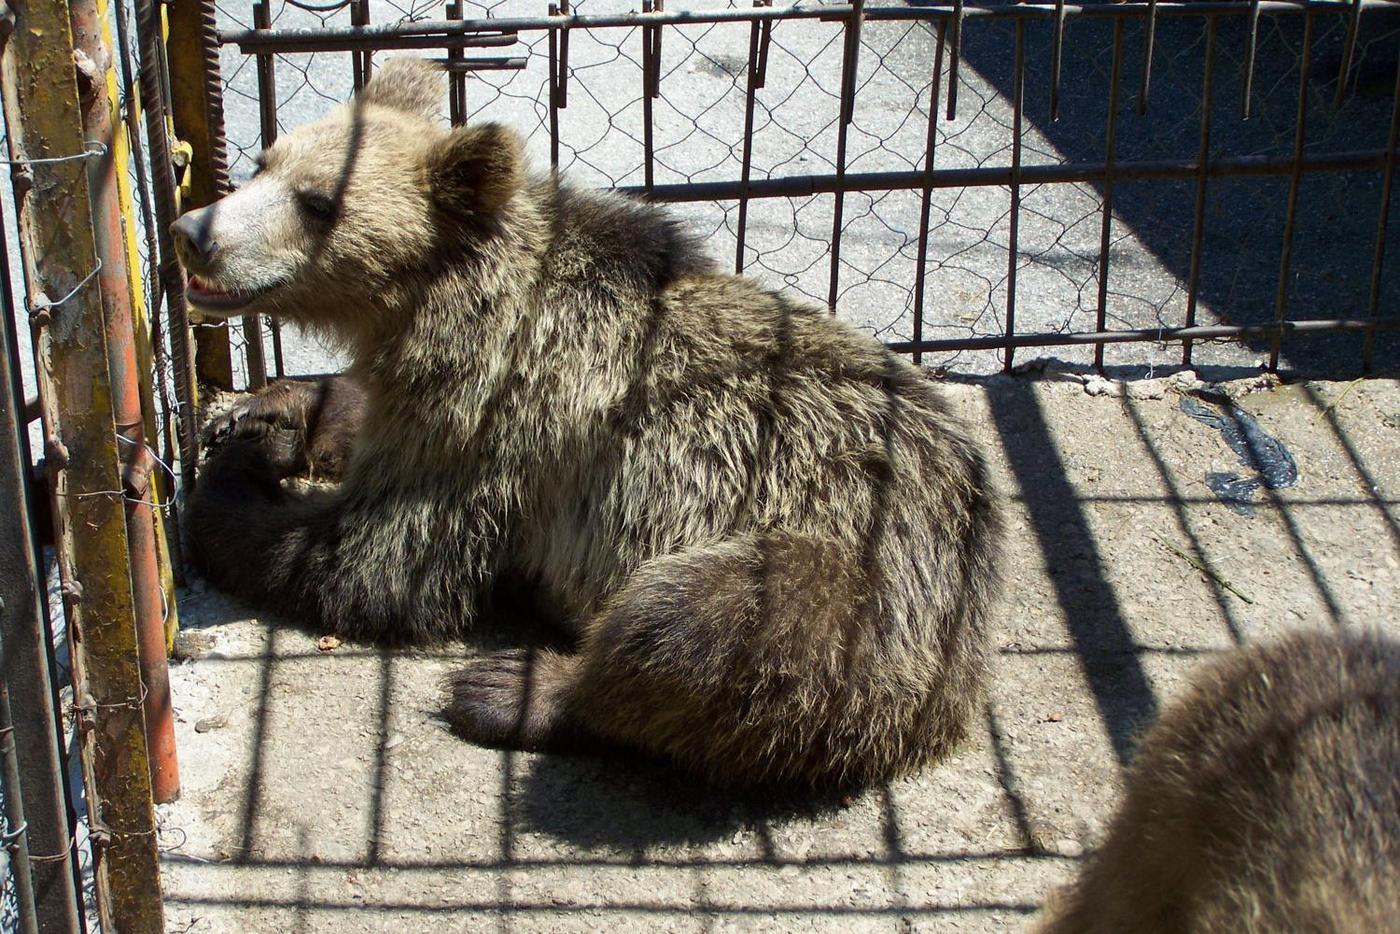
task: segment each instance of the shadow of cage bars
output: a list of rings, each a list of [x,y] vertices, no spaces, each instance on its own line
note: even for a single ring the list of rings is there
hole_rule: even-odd
[[[1388,236],[1400,119],[1400,6],[1389,0],[996,4],[809,3],[677,9],[646,0],[640,12],[607,8],[608,0],[560,0],[542,13],[514,0],[403,5],[385,0],[174,3],[113,2],[120,64],[116,108],[135,153],[126,168],[141,212],[132,219],[145,306],[153,311],[150,359],[154,398],[141,400],[147,452],[167,473],[151,482],[166,494],[197,460],[197,387],[257,387],[274,376],[325,369],[325,357],[273,322],[246,319],[239,328],[190,319],[166,230],[178,208],[208,203],[248,174],[254,154],[284,131],[340,103],[372,77],[377,54],[429,55],[450,74],[447,111],[454,122],[499,119],[520,129],[536,162],[566,171],[576,181],[665,202],[738,271],[821,304],[926,366],[973,373],[1011,369],[1036,350],[1088,367],[1257,366],[1327,375],[1396,369],[1396,239]],[[75,926],[94,858],[60,761],[85,711],[114,710],[136,725],[147,694],[77,698],[56,647],[67,640],[36,623],[29,655],[56,673],[7,683],[34,690],[17,727],[53,738],[45,795],[28,795],[29,821],[5,798],[4,846],[65,883],[68,925]],[[48,619],[37,529],[54,523],[30,488],[30,451],[19,443],[1,480],[22,524],[0,540],[24,546],[5,565],[27,568],[23,603]],[[19,439],[54,402],[23,379],[10,282],[5,283],[7,417]],[[178,540],[168,507],[94,481],[113,523],[124,509],[159,511]],[[101,265],[74,263],[55,302],[29,294],[23,310],[44,312],[70,300]],[[129,802],[146,824],[127,833],[154,867],[150,793],[135,789]],[[174,615],[161,581],[143,589],[158,630]],[[13,177],[44,163],[7,138]],[[0,761],[13,762],[15,729],[0,708]],[[31,899],[11,888],[0,902],[0,923]],[[51,161],[98,159],[78,138]],[[65,470],[60,449],[37,437],[55,472]],[[73,358],[73,375],[103,370],[100,359]],[[68,611],[78,602],[71,588],[53,596]],[[107,435],[108,468],[123,460]]]

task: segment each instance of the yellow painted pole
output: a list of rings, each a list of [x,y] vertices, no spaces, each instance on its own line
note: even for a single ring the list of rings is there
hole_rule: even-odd
[[[115,422],[92,205],[88,185],[88,161],[110,157],[111,140],[85,140],[77,83],[85,63],[75,55],[68,4],[62,0],[29,0],[15,9],[15,29],[0,62],[0,85],[12,160],[16,160],[16,205],[32,326],[38,331],[38,367],[56,527],[55,541],[72,657],[74,704],[94,853],[98,911],[103,930],[139,934],[163,930],[159,865],[146,738],[127,534],[123,482]],[[89,59],[89,81],[102,75]]]

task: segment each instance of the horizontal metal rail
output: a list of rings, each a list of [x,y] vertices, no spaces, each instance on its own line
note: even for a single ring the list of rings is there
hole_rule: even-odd
[[[1372,319],[1314,319],[1278,322],[1256,325],[1213,325],[1115,330],[1092,332],[1053,332],[897,342],[888,342],[888,348],[897,353],[923,353],[968,350],[992,350],[1008,348],[1146,342],[1161,343],[1219,339],[1237,340],[1258,337],[1270,337],[1292,333],[1400,331],[1400,318]]]
[[[692,182],[618,187],[616,191],[671,202],[734,200],[742,195],[752,198],[798,197],[837,192],[902,190],[906,189],[978,187],[1011,185],[1013,169],[1009,166],[934,169],[931,173],[911,171],[808,175],[739,181]],[[1295,169],[1292,156],[1241,156],[1210,160],[1202,170],[1208,177],[1247,177],[1289,175]],[[1019,167],[1019,184],[1075,183],[1103,181],[1108,175],[1107,163],[1068,163]],[[1190,159],[1115,162],[1111,173],[1115,182],[1156,179],[1193,179],[1201,169],[1200,163]],[[1347,172],[1385,168],[1387,153],[1381,149],[1304,158],[1301,167],[1306,173]]]
[[[362,26],[264,30],[251,29],[220,31],[221,44],[237,44],[243,53],[275,51],[311,51],[310,44],[332,40],[343,42],[336,49],[387,48],[383,41],[411,37],[450,37],[487,31],[502,32],[609,29],[640,26],[697,25],[775,20],[812,19],[839,22],[851,19],[857,8],[852,4],[711,10],[675,10],[592,15],[569,13],[529,17],[508,17],[472,20],[439,20]],[[1240,2],[1162,3],[1129,3],[1061,6],[1026,4],[1000,6],[952,5],[864,7],[862,15],[866,20],[943,20],[958,16],[965,19],[1083,19],[1142,18],[1152,9],[1155,16],[1250,16],[1255,5]],[[1351,5],[1333,0],[1260,0],[1256,8],[1263,13],[1321,11],[1341,14],[1351,12]],[[1398,8],[1397,0],[1356,0],[1361,10]]]
[[[493,48],[508,47],[518,43],[517,34],[513,32],[501,33],[484,32],[449,35],[437,33],[391,37],[370,37],[363,35],[337,36],[304,36],[299,32],[265,30],[257,33],[259,41],[255,43],[239,43],[240,51],[250,54],[302,54],[367,50],[380,51]],[[228,44],[225,35],[221,34],[221,43]],[[353,27],[359,30],[370,27]]]
[[[1191,341],[1266,338],[1275,346],[1288,334],[1361,331],[1369,344],[1377,332],[1396,329],[1395,321],[1372,312],[1370,320],[1290,320],[1285,308],[1272,323],[1255,325],[1197,325],[1195,317],[1197,274],[1190,274],[1188,313],[1180,326],[1116,331],[1104,327],[1112,187],[1137,180],[1195,182],[1199,212],[1208,179],[1270,177],[1298,178],[1317,173],[1387,172],[1395,164],[1394,141],[1385,149],[1308,153],[1300,145],[1284,155],[1211,155],[1209,106],[1204,109],[1201,141],[1194,158],[1119,161],[1110,143],[1104,160],[1027,165],[1014,156],[1007,165],[936,167],[926,152],[921,171],[844,172],[844,144],[838,136],[835,173],[754,178],[745,154],[742,178],[658,182],[653,176],[650,109],[644,107],[645,184],[613,189],[658,202],[739,202],[738,257],[742,268],[746,203],[751,200],[836,195],[836,218],[831,247],[831,303],[838,295],[842,194],[853,192],[921,191],[926,202],[932,189],[1004,188],[1012,191],[1006,318],[1000,335],[925,340],[919,303],[924,283],[920,278],[911,340],[890,344],[896,351],[915,354],[968,350],[1005,350],[1004,366],[1011,367],[1014,348],[1092,345],[1101,364],[1104,344],[1146,342],[1182,344],[1184,363],[1189,364]],[[263,57],[326,51],[363,53],[389,49],[440,49],[448,54],[438,62],[458,76],[468,71],[524,67],[527,58],[508,55],[466,59],[461,50],[501,48],[515,44],[523,33],[549,33],[551,151],[556,165],[560,144],[558,113],[567,106],[568,50],[570,32],[643,27],[644,37],[655,33],[655,48],[643,41],[643,105],[659,93],[657,51],[665,27],[748,23],[750,30],[748,101],[763,84],[765,31],[776,21],[815,20],[841,29],[850,43],[865,21],[927,22],[949,41],[948,118],[954,119],[962,27],[967,19],[1016,23],[1017,39],[1012,87],[1023,87],[1025,66],[1021,39],[1026,21],[1052,26],[1057,47],[1069,19],[1096,19],[1115,23],[1115,63],[1122,55],[1122,25],[1135,19],[1147,25],[1139,113],[1146,111],[1154,32],[1162,17],[1204,19],[1212,43],[1219,17],[1245,17],[1249,28],[1244,116],[1248,111],[1259,15],[1299,15],[1310,24],[1317,13],[1358,19],[1365,11],[1400,10],[1400,0],[1267,0],[1208,2],[1135,2],[1091,5],[1054,0],[1017,4],[947,2],[924,6],[854,3],[772,6],[756,0],[751,8],[668,10],[660,3],[646,3],[640,12],[581,15],[561,1],[542,16],[440,20],[282,30],[268,28],[221,32],[220,42]],[[1104,222],[1099,260],[1100,294],[1098,318],[1089,332],[1021,334],[1015,331],[1018,193],[1031,186],[1085,183],[1104,187]],[[844,68],[840,96],[843,126],[855,109],[854,60]],[[1022,94],[1015,96],[1011,152],[1020,152]],[[929,100],[931,151],[940,102],[934,89]],[[1204,223],[1195,225],[1193,270],[1198,263]],[[1052,54],[1051,99],[1057,101],[1059,76]],[[1115,71],[1109,109],[1116,115],[1119,77]],[[1204,96],[1210,99],[1211,56],[1208,44]]]

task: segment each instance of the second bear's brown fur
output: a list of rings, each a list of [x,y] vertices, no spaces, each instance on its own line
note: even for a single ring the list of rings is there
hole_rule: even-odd
[[[1180,932],[1378,932],[1400,925],[1400,645],[1373,634],[1304,633],[1232,653],[1207,667],[1190,693],[1164,713],[1147,735],[1129,774],[1124,799],[1103,843],[1073,884],[1049,905],[1041,934],[1176,934]]]

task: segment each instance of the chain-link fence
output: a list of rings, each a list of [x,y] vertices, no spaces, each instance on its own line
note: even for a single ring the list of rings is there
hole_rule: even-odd
[[[537,165],[554,162],[578,183],[643,191],[669,201],[721,258],[773,285],[828,304],[858,326],[935,366],[982,373],[1045,352],[1076,362],[1132,365],[1276,363],[1274,333],[1352,326],[1352,335],[1283,341],[1282,366],[1333,373],[1356,369],[1365,343],[1370,361],[1387,339],[1366,337],[1365,321],[1394,305],[1396,280],[1377,245],[1378,217],[1387,210],[1397,23],[1381,3],[939,7],[800,4],[786,9],[703,6],[628,14],[623,4],[586,0],[551,18],[536,4],[506,0],[495,4],[275,3],[254,8],[229,0],[220,5],[227,124],[234,181],[246,176],[265,136],[312,119],[349,96],[369,54],[422,54],[443,59],[455,73],[454,115],[508,122],[527,136]],[[284,368],[315,373],[338,363],[334,356],[290,339]]]

